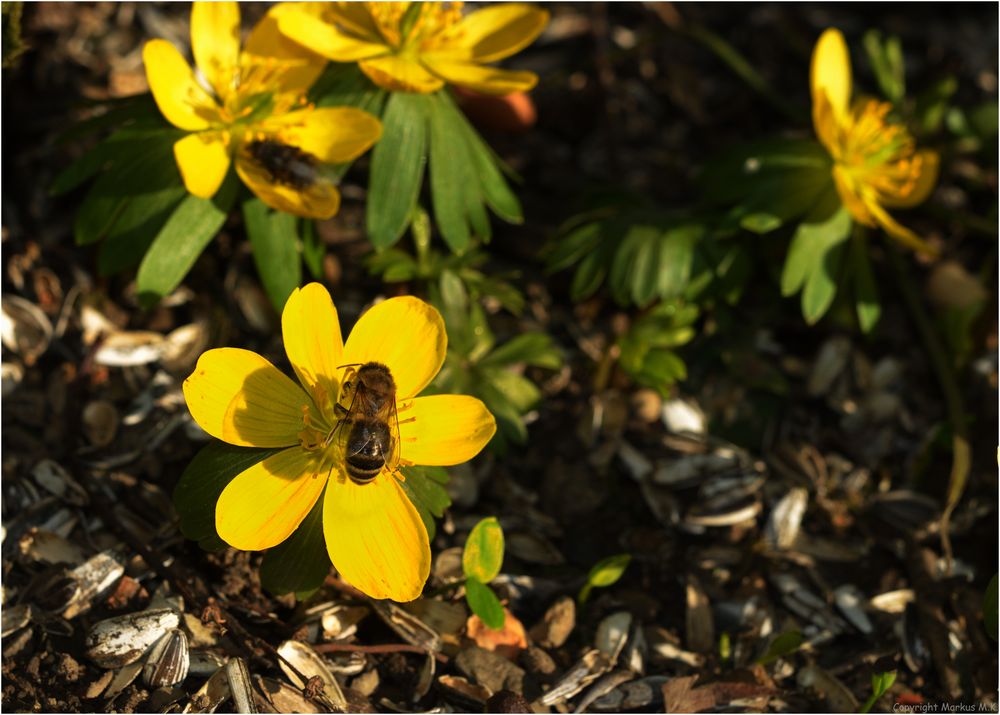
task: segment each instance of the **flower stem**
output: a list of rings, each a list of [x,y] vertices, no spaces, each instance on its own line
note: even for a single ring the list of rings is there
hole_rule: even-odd
[[[900,293],[921,340],[944,397],[947,417],[952,429],[952,462],[944,509],[939,524],[941,543],[949,574],[952,566],[952,551],[949,533],[951,516],[961,498],[967,484],[971,461],[971,452],[965,425],[965,412],[957,379],[939,336],[927,316],[927,311],[921,301],[898,248],[890,243],[888,247],[888,252]]]

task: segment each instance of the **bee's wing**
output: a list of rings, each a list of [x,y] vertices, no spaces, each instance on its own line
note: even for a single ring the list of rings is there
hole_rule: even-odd
[[[393,398],[387,412],[386,421],[389,427],[391,443],[389,453],[386,457],[386,467],[389,472],[395,471],[398,466],[400,459],[400,434],[398,417],[395,398]]]

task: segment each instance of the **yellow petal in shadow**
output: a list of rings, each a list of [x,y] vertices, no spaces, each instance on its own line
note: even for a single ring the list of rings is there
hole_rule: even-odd
[[[196,81],[189,65],[177,49],[171,43],[157,38],[146,43],[143,49],[143,57],[148,83],[158,107],[165,118],[174,126],[189,131],[198,131],[208,128],[219,116],[218,107],[210,96]]]
[[[311,394],[317,407],[331,415],[339,394],[338,366],[342,364],[343,343],[337,312],[327,289],[320,284],[313,282],[300,289],[296,288],[286,302],[282,315],[282,333],[286,353],[300,381]]]
[[[412,405],[404,405],[404,409],[399,415],[400,425],[400,457],[415,464],[433,466],[448,466],[462,463],[476,456],[486,445],[497,431],[494,417],[479,399],[464,395],[431,395],[412,399]]]
[[[207,199],[215,195],[224,180],[230,165],[227,131],[206,131],[190,134],[176,142],[173,147],[175,158],[186,188],[193,195]]]
[[[544,29],[549,19],[549,12],[524,3],[500,3],[476,10],[464,17],[448,34],[446,40],[452,38],[459,51],[455,57],[482,63],[495,61],[511,56],[532,43]]]
[[[327,63],[326,59],[285,36],[279,29],[279,17],[287,12],[303,12],[297,9],[297,3],[280,3],[272,8],[253,28],[245,44],[241,60],[242,65],[268,64],[276,61],[284,65],[284,69],[272,77],[273,89],[274,94],[293,93],[298,94],[305,93],[322,73]]]
[[[418,598],[429,574],[430,551],[427,533],[418,513],[392,475],[383,472],[374,481],[364,485],[357,485],[343,475],[334,474],[329,481],[323,508],[323,521],[326,544],[331,561],[345,580],[372,598],[407,602]]]
[[[359,109],[347,107],[331,107],[327,108],[298,110],[266,122],[266,129],[280,132],[283,142],[297,147],[327,163],[341,163],[351,161],[365,152],[382,136],[382,123],[371,114]]]
[[[191,33],[192,51],[196,64],[223,103],[235,87],[236,73],[239,66],[240,36],[240,16],[237,2],[202,2],[193,2],[191,18]]]
[[[382,57],[361,61],[359,65],[362,71],[377,85],[391,91],[399,91],[421,93],[428,93],[436,91],[444,85],[444,81],[430,73],[416,60],[393,55],[387,55]]]
[[[340,195],[334,184],[317,169],[294,185],[280,182],[265,168],[251,158],[244,147],[240,149],[236,156],[236,169],[241,179],[255,195],[271,208],[306,218],[327,219],[336,214],[340,204]]]
[[[868,207],[878,225],[882,227],[890,237],[904,246],[924,255],[933,257],[938,255],[938,251],[930,245],[914,232],[898,223],[893,217],[874,201],[869,201]]]
[[[862,199],[861,189],[848,171],[840,165],[835,165],[833,169],[834,182],[839,196],[842,202],[854,219],[867,226],[876,226],[875,219],[869,210],[868,204]]]
[[[837,121],[843,123],[849,114],[852,86],[851,65],[847,46],[841,31],[832,28],[826,30],[818,40],[813,52],[810,71],[812,98],[815,124],[816,120],[816,109],[820,95],[826,95],[830,103],[833,114]]]
[[[388,49],[384,44],[357,38],[341,32],[336,26],[322,21],[310,13],[295,10],[280,13],[278,20],[278,26],[282,34],[291,40],[319,55],[337,62],[353,62],[378,57],[388,53]]]
[[[233,348],[207,350],[199,359],[194,371],[184,382],[183,391],[188,408],[195,421],[209,434],[230,444],[255,447],[284,447],[298,444],[298,434],[303,428],[303,408],[311,405],[310,399],[294,382],[261,356],[250,351]]]
[[[537,84],[538,78],[534,73],[522,71],[509,71],[466,62],[458,62],[436,55],[423,55],[422,60],[426,67],[436,75],[450,83],[468,88],[484,94],[503,95],[529,91]]]
[[[319,455],[296,446],[270,456],[236,476],[222,492],[216,506],[216,531],[225,542],[238,549],[252,551],[266,549],[282,543],[302,522],[318,499],[326,482],[326,474],[320,471]]]
[[[439,312],[428,303],[410,296],[403,296],[388,299],[374,306],[362,315],[350,333],[345,345],[343,359],[345,364],[362,364],[372,361],[381,363],[388,367],[394,378],[399,399],[414,397],[427,386],[441,368],[447,352],[447,336],[443,320]]]

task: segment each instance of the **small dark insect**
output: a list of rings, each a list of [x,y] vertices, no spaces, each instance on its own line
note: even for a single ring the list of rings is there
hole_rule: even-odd
[[[326,440],[328,445],[343,424],[349,425],[346,435],[342,433],[346,470],[351,480],[358,484],[364,484],[374,480],[387,463],[392,470],[398,462],[399,430],[396,403],[396,385],[389,369],[380,363],[368,362],[352,372],[344,382],[345,393],[352,393],[350,407],[337,406],[338,411],[343,415]]]
[[[318,158],[297,147],[285,144],[273,139],[256,139],[246,145],[249,155],[267,172],[272,182],[286,185],[298,190],[307,189],[318,181]]]

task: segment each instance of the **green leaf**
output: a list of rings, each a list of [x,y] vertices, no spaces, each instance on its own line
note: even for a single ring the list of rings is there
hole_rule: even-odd
[[[883,42],[881,33],[875,29],[871,29],[863,36],[863,45],[867,54],[877,81],[884,96],[894,104],[898,104],[905,95],[905,71],[901,43],[897,36],[889,36]]]
[[[500,369],[487,372],[483,371],[481,375],[484,380],[488,379],[493,387],[510,403],[520,416],[532,409],[541,402],[542,394],[538,387],[529,379],[511,370]]]
[[[760,665],[765,665],[779,658],[788,656],[797,651],[804,642],[804,638],[801,632],[793,629],[779,634],[769,645],[767,651],[755,662]]]
[[[294,592],[301,599],[321,586],[330,570],[331,564],[325,544],[322,516],[324,497],[322,493],[309,513],[288,539],[265,553],[260,570],[261,585],[269,592],[278,596]]]
[[[613,247],[606,242],[602,242],[598,247],[587,255],[579,264],[573,278],[570,289],[570,297],[575,303],[587,299],[599,289],[607,274],[609,264],[613,257]]]
[[[603,559],[593,566],[588,574],[586,583],[579,593],[577,600],[580,606],[586,603],[593,588],[598,587],[606,587],[614,584],[620,579],[630,562],[632,556],[626,552]]]
[[[611,266],[608,278],[611,294],[619,304],[627,305],[630,301],[641,307],[650,303],[655,298],[659,269],[659,240],[661,233],[659,227],[652,225],[637,224],[626,227],[624,238],[618,248]]]
[[[690,278],[695,246],[705,234],[704,226],[697,224],[685,224],[669,228],[662,235],[656,295],[662,300],[669,300],[684,292]]]
[[[521,363],[554,370],[559,369],[563,362],[561,355],[548,334],[536,332],[534,333],[523,333],[515,337],[493,350],[478,363],[482,367],[505,367]]]
[[[190,195],[182,201],[155,237],[139,268],[137,282],[140,303],[148,307],[175,289],[184,278],[206,246],[222,227],[235,200],[239,184],[234,171],[230,172],[213,199],[204,199]]]
[[[466,203],[481,203],[476,179],[471,170],[471,162],[465,141],[456,141],[456,128],[452,119],[453,115],[446,110],[446,93],[440,92],[432,96],[429,104],[430,148],[430,173],[431,195],[435,218],[442,236],[453,252],[460,254],[468,250],[472,239],[466,217]],[[466,197],[470,192],[476,195],[470,199]]]
[[[304,219],[302,227],[302,258],[314,280],[320,281],[324,280],[323,262],[326,250],[325,245],[317,232],[314,220]]]
[[[503,531],[496,517],[488,517],[477,523],[470,533],[466,541],[463,553],[463,571],[468,578],[477,579],[484,584],[489,582],[496,577],[502,566],[504,551],[504,536]]]
[[[428,534],[429,540],[433,540],[436,532],[435,517],[440,518],[444,512],[452,503],[445,487],[449,479],[447,471],[443,467],[412,466],[400,469],[406,479],[401,484],[408,497],[420,515]]]
[[[867,243],[862,234],[858,233],[852,240],[850,254],[849,272],[854,284],[855,300],[855,308],[860,328],[864,334],[870,333],[878,321],[881,315],[881,306],[877,287],[867,249]]]
[[[98,254],[98,271],[101,276],[109,276],[138,264],[158,233],[188,192],[182,185],[165,189],[154,193],[137,196],[127,203],[100,246]]]
[[[172,146],[169,142],[152,141],[134,154],[117,162],[94,183],[77,212],[74,222],[74,235],[77,245],[87,245],[98,241],[110,232],[131,201],[138,196],[155,194],[182,186],[182,182],[173,157]]]
[[[527,439],[527,431],[521,411],[518,407],[496,383],[501,381],[495,379],[488,382],[483,381],[476,385],[472,392],[483,401],[496,420],[498,431],[489,445],[503,453],[508,440],[522,445]]]
[[[859,710],[860,713],[868,713],[879,699],[887,692],[896,681],[897,674],[895,670],[879,673],[874,673],[871,677],[871,681],[872,693]]]
[[[215,509],[219,496],[232,479],[245,470],[281,450],[238,447],[214,440],[199,451],[185,469],[174,490],[173,502],[180,518],[180,530],[185,537],[199,542],[203,547],[222,544],[215,530]]]
[[[994,574],[985,590],[983,604],[983,622],[987,633],[994,641],[998,641],[998,575]]]
[[[580,226],[558,238],[546,255],[546,272],[553,273],[568,268],[587,256],[600,242],[602,223],[595,221]]]
[[[472,611],[490,628],[494,630],[499,630],[503,628],[505,621],[505,615],[502,604],[489,587],[473,577],[469,577],[465,582],[466,589],[465,594],[467,603]]]
[[[390,247],[402,236],[409,222],[420,192],[427,150],[428,132],[428,99],[423,95],[395,91],[388,99],[383,117],[383,135],[373,151],[366,218],[367,230],[373,246],[378,250]]]
[[[252,245],[254,262],[265,289],[276,311],[280,314],[289,296],[300,284],[302,279],[301,262],[298,250],[299,238],[296,229],[297,218],[293,215],[271,209],[259,199],[255,197],[244,201],[242,210],[248,237]]]

